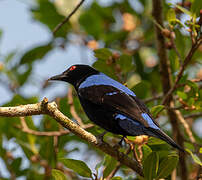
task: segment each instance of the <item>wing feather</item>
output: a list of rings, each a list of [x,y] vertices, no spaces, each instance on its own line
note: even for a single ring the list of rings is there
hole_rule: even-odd
[[[137,98],[137,97],[129,95],[118,89],[112,86],[107,85],[92,85],[94,86],[90,86],[83,88],[79,88],[78,91],[79,96],[80,96],[85,99],[91,101],[92,103],[101,105],[106,107],[116,112],[118,112],[127,116],[139,122],[146,127],[150,127],[153,122],[153,126],[158,128],[158,125],[154,122],[149,113],[149,111],[144,104],[141,103]],[[145,113],[149,116],[145,119],[142,113]]]

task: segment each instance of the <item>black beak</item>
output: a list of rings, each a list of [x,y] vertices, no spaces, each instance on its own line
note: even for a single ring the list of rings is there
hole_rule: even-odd
[[[56,80],[63,81],[65,80],[66,76],[65,74],[61,74],[54,76],[48,79],[48,81],[52,80]]]

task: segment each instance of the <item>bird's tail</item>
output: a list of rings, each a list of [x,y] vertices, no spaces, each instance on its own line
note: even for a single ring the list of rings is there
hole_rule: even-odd
[[[160,138],[162,140],[166,142],[175,148],[179,149],[180,151],[185,152],[185,151],[182,147],[175,143],[173,139],[171,138],[165,133],[161,130],[159,129],[148,128],[151,133],[150,135],[154,137]]]

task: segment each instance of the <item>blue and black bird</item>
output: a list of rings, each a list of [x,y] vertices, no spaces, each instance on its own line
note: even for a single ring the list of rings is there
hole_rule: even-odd
[[[155,122],[150,113],[148,109],[142,101],[136,97],[135,93],[120,83],[112,79],[106,75],[87,65],[78,64],[72,66],[61,74],[52,77],[48,80],[58,80],[67,82],[73,85],[77,93],[82,106],[89,119],[99,126],[110,132],[121,135],[126,136],[131,136],[146,135],[151,136],[162,139],[172,146],[182,151],[184,151],[180,146],[176,144],[173,140],[160,129],[159,125]]]

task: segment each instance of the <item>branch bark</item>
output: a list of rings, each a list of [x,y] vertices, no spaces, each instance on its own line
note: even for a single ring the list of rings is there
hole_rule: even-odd
[[[89,143],[93,146],[113,157],[121,163],[129,167],[139,174],[141,176],[143,176],[142,168],[136,160],[130,158],[125,154],[119,151],[108,144],[104,142],[100,142],[94,135],[88,132],[83,129],[78,125],[72,121],[62,113],[59,111],[55,102],[48,103],[48,99],[44,98],[42,102],[35,104],[31,104],[23,105],[12,107],[0,107],[0,116],[7,117],[18,117],[36,115],[46,114],[52,117],[59,123],[73,133]]]

